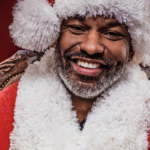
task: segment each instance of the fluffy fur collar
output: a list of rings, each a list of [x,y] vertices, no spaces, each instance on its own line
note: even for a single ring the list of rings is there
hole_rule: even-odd
[[[148,89],[150,89],[150,85],[144,72],[142,72],[138,66],[133,63],[129,64],[121,80],[114,85],[104,94],[99,98],[97,98],[97,102],[93,106],[92,110],[87,117],[87,120],[83,131],[79,131],[79,125],[77,120],[75,111],[72,110],[72,106],[70,96],[61,82],[56,73],[53,58],[53,51],[51,50],[43,57],[41,61],[29,66],[19,84],[18,94],[16,102],[14,120],[15,118],[14,129],[10,136],[11,142],[10,150],[147,150],[148,146],[147,136],[148,136],[149,111],[147,102],[150,97],[150,93]]]

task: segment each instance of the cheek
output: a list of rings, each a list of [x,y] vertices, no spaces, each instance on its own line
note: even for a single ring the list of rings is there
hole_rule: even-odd
[[[76,45],[78,45],[80,43],[81,39],[79,35],[74,35],[69,32],[71,31],[67,31],[63,33],[62,33],[59,39],[58,46],[59,44],[59,48],[61,51],[61,55],[62,55],[67,52],[69,51],[69,52],[73,50],[74,51],[78,51],[76,50],[80,51],[78,50],[80,49],[77,49]]]
[[[113,41],[108,44],[107,45],[107,49],[109,54],[111,55],[112,59],[113,59],[118,62],[121,62],[123,64],[125,63],[128,57],[129,53],[129,45],[125,42],[127,41],[121,40],[119,41]]]
[[[69,31],[68,31],[61,33],[61,34],[58,41],[57,42],[57,50],[58,48],[61,54],[62,60],[64,65],[66,65],[66,62],[63,56],[64,56],[64,54],[71,52],[75,52],[80,51],[80,47],[79,46],[80,40],[81,40],[79,36],[71,34]]]

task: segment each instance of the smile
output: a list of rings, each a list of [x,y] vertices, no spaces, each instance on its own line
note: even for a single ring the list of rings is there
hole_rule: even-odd
[[[91,69],[95,69],[100,67],[101,65],[98,63],[90,63],[85,61],[79,60],[77,60],[77,64],[82,67]]]
[[[72,66],[74,71],[78,73],[79,74],[94,77],[99,76],[100,74],[104,69],[107,65],[105,64],[106,63],[100,60],[95,60],[79,57],[75,57],[70,60],[72,60],[71,63]]]

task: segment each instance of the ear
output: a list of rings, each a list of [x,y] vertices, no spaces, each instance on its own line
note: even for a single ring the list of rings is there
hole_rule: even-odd
[[[133,57],[135,53],[135,51],[131,48],[129,52],[129,60],[127,61],[132,61]]]

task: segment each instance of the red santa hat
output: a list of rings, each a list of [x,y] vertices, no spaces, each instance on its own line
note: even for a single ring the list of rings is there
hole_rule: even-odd
[[[143,62],[144,65],[150,65],[150,29],[149,25],[150,21],[150,1],[148,0],[89,0],[18,0],[18,3],[14,6],[13,17],[14,17],[13,22],[9,27],[11,35],[16,45],[24,49],[28,49],[36,51],[44,51],[48,47],[52,45],[58,38],[60,31],[62,20],[75,16],[77,14],[83,16],[87,14],[91,16],[102,15],[111,17],[114,16],[121,23],[125,23],[129,28],[128,30],[131,36],[132,40],[133,47],[135,51],[135,59],[137,63]]]

